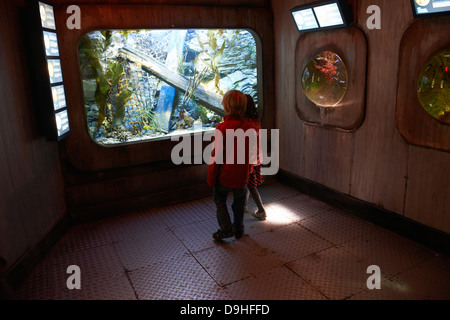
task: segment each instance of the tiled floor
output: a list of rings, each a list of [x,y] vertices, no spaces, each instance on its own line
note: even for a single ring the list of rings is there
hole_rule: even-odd
[[[424,300],[450,300],[450,258],[432,251],[418,244],[334,208],[277,182],[269,182],[260,189],[262,197],[267,206],[268,220],[264,222],[258,221],[249,215],[245,217],[246,235],[240,240],[233,240],[222,243],[215,242],[210,235],[217,230],[214,202],[209,198],[146,212],[142,212],[72,227],[25,281],[17,293],[17,299],[84,300],[322,300]],[[367,268],[375,264],[381,269],[381,289],[369,290]],[[71,276],[66,270],[72,264],[80,267],[81,290],[69,290],[66,283]]]

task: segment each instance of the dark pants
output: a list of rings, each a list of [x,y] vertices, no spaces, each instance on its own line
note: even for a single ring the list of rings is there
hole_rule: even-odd
[[[227,232],[231,231],[243,233],[244,231],[244,205],[245,207],[247,189],[246,187],[238,189],[232,189],[224,186],[219,183],[217,183],[213,190],[213,198],[217,208],[217,218],[220,229],[223,232]],[[234,217],[234,221],[232,224],[231,221],[230,215],[227,207],[227,198],[229,192],[233,192],[233,199],[232,208]]]

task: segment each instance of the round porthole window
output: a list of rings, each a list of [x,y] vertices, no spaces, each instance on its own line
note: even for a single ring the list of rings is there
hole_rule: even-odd
[[[419,76],[417,88],[419,100],[422,106],[428,114],[437,120],[450,125],[450,73],[449,69],[450,65],[450,50],[444,50],[435,55],[426,63]]]
[[[336,54],[330,51],[325,51],[314,57],[306,66],[303,72],[302,79],[302,87],[305,94],[308,99],[318,106],[325,107],[336,107],[343,99],[347,90],[348,80],[348,75],[346,67],[342,59]]]

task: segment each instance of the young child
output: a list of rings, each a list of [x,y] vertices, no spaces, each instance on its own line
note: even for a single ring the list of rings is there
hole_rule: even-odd
[[[248,189],[246,197],[246,202],[245,207],[246,209],[249,197],[251,195],[258,209],[254,212],[251,213],[254,217],[259,219],[265,221],[267,217],[264,205],[261,199],[260,195],[258,191],[257,186],[261,185],[264,181],[264,177],[261,173],[261,160],[259,147],[258,145],[257,156],[258,156],[257,163],[253,166],[253,170],[249,177],[249,181],[247,185]],[[250,95],[246,95],[247,98],[246,119],[255,129],[258,135],[257,136],[259,139],[259,131],[261,128],[261,124],[254,100]]]
[[[213,148],[208,168],[207,184],[213,188],[213,198],[217,208],[217,218],[220,229],[212,237],[217,240],[234,237],[238,239],[242,237],[244,232],[244,208],[246,199],[247,185],[251,168],[249,157],[245,157],[245,163],[241,163],[237,161],[238,143],[234,142],[234,150],[227,150],[227,136],[239,129],[241,129],[245,132],[253,127],[245,120],[245,114],[247,103],[247,98],[243,93],[237,90],[231,90],[224,95],[222,103],[226,115],[223,122],[216,126]],[[234,217],[233,225],[226,205],[227,197],[229,192],[233,192],[233,198],[232,209]],[[233,152],[234,161],[230,161],[229,152]],[[217,161],[222,158],[223,161]]]

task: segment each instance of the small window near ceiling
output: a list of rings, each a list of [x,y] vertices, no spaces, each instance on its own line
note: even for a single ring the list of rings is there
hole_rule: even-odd
[[[223,119],[222,96],[229,90],[236,89],[252,96],[262,115],[258,89],[259,85],[258,62],[259,52],[257,40],[251,31],[238,29],[215,29],[173,30],[101,30],[89,32],[80,41],[78,51],[83,87],[85,108],[88,130],[92,139],[100,145],[109,146],[119,144],[140,142],[193,132],[200,132],[214,129]]]

